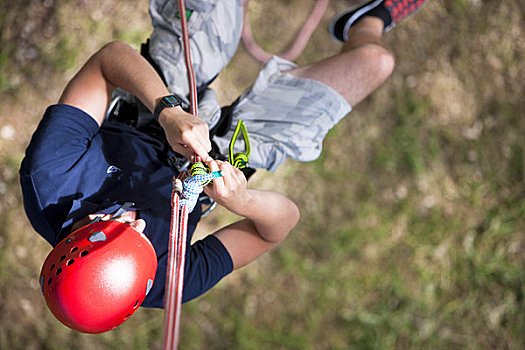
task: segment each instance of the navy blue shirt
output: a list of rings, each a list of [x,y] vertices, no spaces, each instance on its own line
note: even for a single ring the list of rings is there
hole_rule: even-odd
[[[78,108],[63,104],[50,106],[46,111],[32,138],[21,166],[20,175],[25,210],[34,229],[54,246],[70,233],[72,224],[89,214],[114,212],[125,202],[134,202],[139,217],[146,221],[145,234],[154,246],[159,261],[154,285],[141,306],[163,307],[166,275],[168,242],[171,214],[172,171],[167,165],[166,158],[174,153],[166,143],[118,122],[105,122],[100,128],[93,118]],[[183,302],[189,301],[207,291],[233,269],[233,263],[228,252],[219,240],[211,235],[190,245],[191,237],[200,218],[201,209],[198,204],[189,217],[188,228],[188,243],[185,267]]]

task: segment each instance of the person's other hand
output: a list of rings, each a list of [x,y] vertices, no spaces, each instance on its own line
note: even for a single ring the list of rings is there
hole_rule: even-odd
[[[247,190],[247,181],[244,175],[240,170],[229,163],[217,160],[208,161],[207,163],[212,172],[221,170],[224,176],[214,179],[212,183],[204,187],[204,192],[216,202],[231,211],[238,214],[247,204],[249,200],[249,193]]]
[[[90,214],[79,220],[75,222],[72,226],[71,233],[78,229],[88,224],[96,218],[100,217],[102,221],[117,221],[128,224],[140,232],[143,233],[146,226],[145,220],[141,219],[137,219],[137,211],[131,210],[125,212],[118,217],[114,218],[114,214],[104,214],[100,213],[96,214]]]
[[[160,115],[159,121],[165,132],[167,140],[174,151],[184,156],[189,160],[196,154],[205,162],[212,160],[208,153],[211,149],[211,142],[209,138],[209,129],[206,123],[194,115],[187,113],[179,106],[177,107],[164,109]]]

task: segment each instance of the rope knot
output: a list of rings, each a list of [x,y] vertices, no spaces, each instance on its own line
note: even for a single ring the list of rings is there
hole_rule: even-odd
[[[203,191],[203,187],[216,178],[223,176],[222,171],[215,171],[215,172],[203,174],[198,174],[185,178],[182,182],[181,201],[180,199],[179,205],[181,206],[185,205],[188,206],[190,212],[193,210],[198,200],[199,196]]]

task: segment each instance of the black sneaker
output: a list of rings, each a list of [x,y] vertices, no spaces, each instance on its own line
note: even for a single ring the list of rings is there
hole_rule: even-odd
[[[348,38],[347,34],[348,30],[357,20],[376,8],[381,5],[385,8],[390,16],[390,21],[386,21],[384,31],[386,32],[392,28],[402,20],[418,11],[427,0],[372,0],[367,3],[344,11],[334,16],[330,23],[328,28],[330,36],[335,40],[342,42],[345,42]]]

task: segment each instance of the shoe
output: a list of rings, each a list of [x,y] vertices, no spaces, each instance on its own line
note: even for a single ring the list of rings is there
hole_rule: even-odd
[[[347,33],[349,28],[360,18],[380,5],[384,6],[390,16],[391,22],[385,25],[384,32],[390,31],[394,26],[402,20],[413,14],[422,7],[427,0],[372,0],[365,4],[354,7],[340,13],[333,17],[328,28],[330,36],[336,41],[345,42],[348,38]]]

